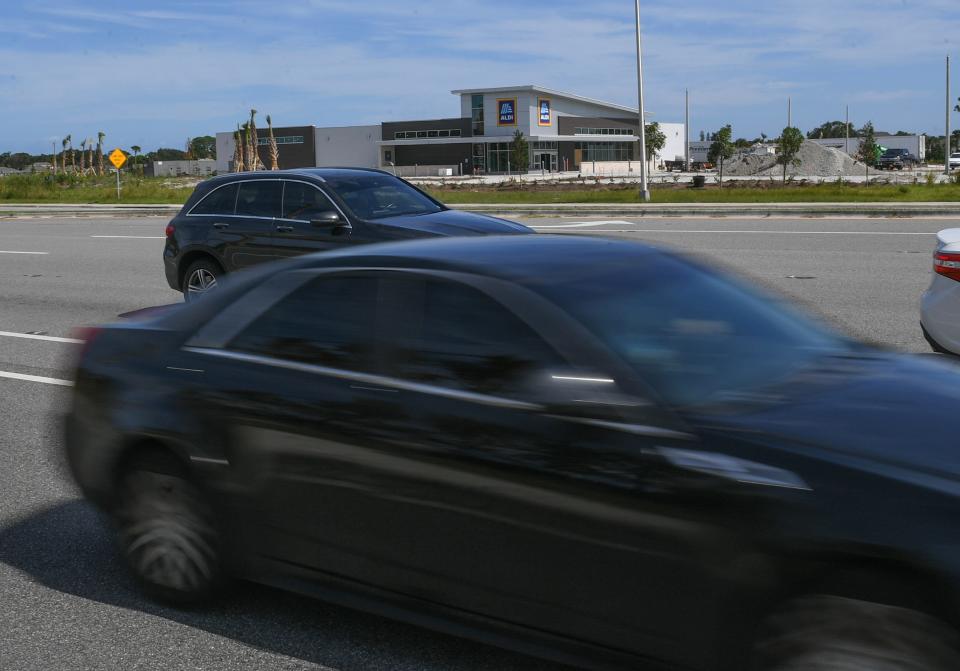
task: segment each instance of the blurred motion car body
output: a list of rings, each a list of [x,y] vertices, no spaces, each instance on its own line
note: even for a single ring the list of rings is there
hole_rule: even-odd
[[[529,228],[515,222],[450,209],[405,181],[380,170],[349,168],[316,168],[291,170],[229,174],[201,182],[175,218],[167,226],[163,257],[167,282],[175,291],[182,291],[187,299],[215,288],[221,275],[268,261],[360,244],[426,237],[533,233]]]
[[[638,244],[573,236],[516,236],[430,240],[367,246],[303,257],[238,275],[212,294],[144,321],[107,326],[90,336],[77,371],[73,405],[66,422],[66,451],[73,475],[87,497],[113,515],[131,571],[149,593],[178,603],[208,598],[229,574],[552,658],[599,668],[957,670],[955,633],[960,617],[960,458],[952,416],[960,402],[960,377],[951,367],[876,350],[845,338],[729,278],[662,250]]]

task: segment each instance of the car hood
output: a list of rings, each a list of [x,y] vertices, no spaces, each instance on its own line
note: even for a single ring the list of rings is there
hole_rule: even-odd
[[[877,468],[884,464],[953,478],[960,477],[960,443],[955,415],[960,407],[960,364],[946,362],[936,355],[908,355],[878,354],[836,361],[803,375],[803,379],[784,387],[784,391],[744,411],[693,416],[694,424],[744,436],[749,434],[773,445],[786,445],[798,450],[816,449],[858,461],[869,460]]]
[[[393,227],[420,232],[426,235],[449,236],[480,235],[501,235],[534,233],[531,229],[521,224],[489,216],[453,210],[444,210],[439,212],[429,214],[400,216],[377,219],[368,223],[376,226]]]

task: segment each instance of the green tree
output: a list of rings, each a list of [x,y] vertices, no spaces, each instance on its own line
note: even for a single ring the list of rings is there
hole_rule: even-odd
[[[833,139],[846,137],[847,130],[850,137],[858,137],[857,132],[852,125],[842,121],[829,121],[812,130],[807,133],[807,138],[812,139]]]
[[[645,125],[645,132],[646,158],[648,162],[653,160],[656,155],[662,150],[666,143],[666,136],[662,131],[658,122],[654,122]]]
[[[859,136],[862,140],[857,156],[866,165],[866,177],[869,178],[869,166],[875,165],[879,154],[879,146],[876,141],[875,131],[872,122],[868,121],[859,131]]]
[[[710,147],[708,154],[708,162],[718,165],[719,171],[719,184],[721,189],[723,184],[723,174],[724,162],[732,157],[734,152],[734,146],[732,140],[732,127],[729,123],[717,132],[713,134],[713,142]]]
[[[190,151],[194,159],[211,159],[215,158],[216,148],[216,139],[212,136],[206,135],[192,138],[190,141]]]
[[[803,133],[798,128],[792,127],[785,127],[779,141],[780,151],[777,157],[777,163],[783,165],[783,181],[786,182],[788,166],[798,166],[800,162],[797,156],[805,140]]]
[[[511,169],[517,172],[521,172],[526,171],[529,165],[529,147],[528,142],[523,133],[519,129],[514,132],[509,158]]]

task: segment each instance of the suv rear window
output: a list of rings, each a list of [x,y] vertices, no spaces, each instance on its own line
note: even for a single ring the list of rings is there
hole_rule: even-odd
[[[205,197],[191,210],[190,214],[201,215],[232,215],[234,211],[238,187],[237,183],[223,186],[211,192]]]

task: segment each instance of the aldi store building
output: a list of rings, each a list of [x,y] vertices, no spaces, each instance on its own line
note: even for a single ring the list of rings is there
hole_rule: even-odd
[[[404,175],[471,174],[497,174],[509,172],[510,144],[515,131],[521,131],[529,143],[529,170],[576,171],[584,161],[635,161],[639,155],[637,110],[536,86],[528,85],[499,88],[453,90],[460,100],[460,117],[383,122],[380,126],[357,126],[342,128],[317,128],[275,129],[276,135],[303,139],[303,148],[288,144],[279,146],[281,168],[345,165],[389,169]],[[673,160],[684,155],[683,124],[660,123],[661,129],[667,136],[667,144],[660,153],[660,159]],[[217,134],[218,170],[228,171],[233,157],[233,136],[230,132]],[[261,143],[266,134],[260,129]]]

